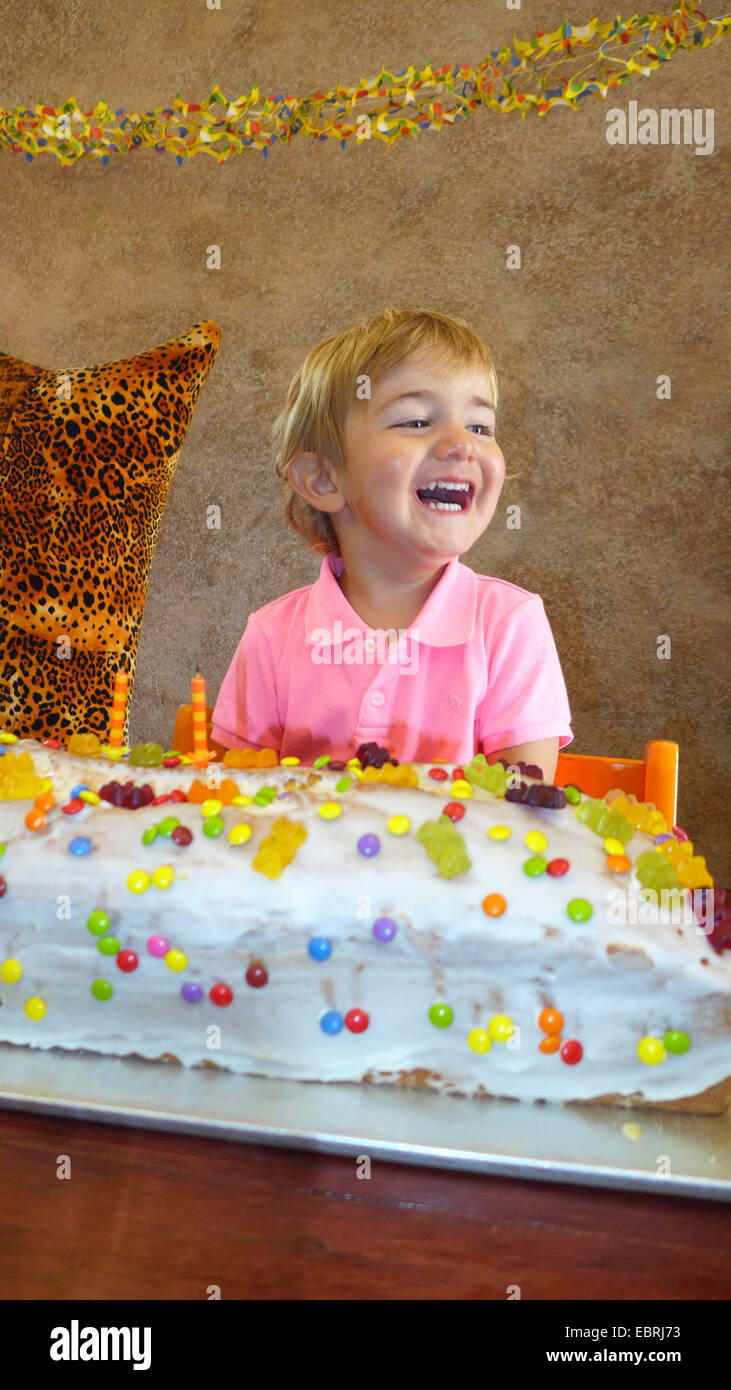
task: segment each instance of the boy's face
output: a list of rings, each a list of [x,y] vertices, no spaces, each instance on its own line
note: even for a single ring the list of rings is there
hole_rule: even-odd
[[[342,545],[347,530],[367,533],[368,543],[381,553],[438,564],[468,551],[491,521],[504,483],[505,461],[495,438],[495,414],[488,375],[477,367],[445,370],[414,354],[372,387],[371,399],[360,403],[348,414],[344,429],[345,469],[336,477],[342,506],[330,514]],[[438,482],[468,484],[459,488],[422,490]]]

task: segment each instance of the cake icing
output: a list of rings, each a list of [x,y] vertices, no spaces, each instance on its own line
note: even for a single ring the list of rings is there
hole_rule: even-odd
[[[411,767],[412,787],[369,778],[362,770],[303,766],[218,769],[250,803],[212,808],[183,798],[128,810],[101,799],[68,814],[70,794],[81,785],[95,795],[110,780],[150,787],[156,798],[194,793],[200,772],[192,765],[149,767],[85,757],[23,739],[8,751],[31,756],[34,773],[55,800],[36,829],[25,822],[34,798],[0,800],[1,873],[6,886],[0,901],[0,1042],[161,1059],[302,1081],[414,1082],[450,1092],[553,1102],[611,1100],[691,1109],[724,1110],[730,1095],[731,957],[709,942],[708,925],[686,910],[638,901],[638,857],[663,851],[654,834],[635,828],[624,844],[626,871],[611,869],[604,838],[577,817],[577,805],[546,807],[508,800],[481,787],[477,763],[455,782],[451,765]],[[448,820],[462,858],[454,873],[427,845]],[[274,877],[265,841],[283,817],[288,861]],[[143,844],[143,832],[171,816],[193,837],[183,845],[161,832]],[[549,1010],[563,1018],[556,1051],[541,1050]],[[664,1055],[658,1063],[642,1060],[637,1045],[655,1039]],[[93,914],[107,914],[107,929],[94,936],[87,925]],[[141,871],[150,881],[143,891],[132,891],[129,875]],[[690,1041],[685,1052],[662,1046],[669,1036]],[[228,838],[235,825],[250,826],[238,844]],[[100,979],[112,988],[109,998],[91,992]],[[42,1016],[28,1016],[28,1001],[44,1004]],[[89,841],[87,852],[69,852],[72,840]],[[525,864],[536,857],[546,862],[532,875]],[[203,829],[211,819],[224,822],[218,834]]]

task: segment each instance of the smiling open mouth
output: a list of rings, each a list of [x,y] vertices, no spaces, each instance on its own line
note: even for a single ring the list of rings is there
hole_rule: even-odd
[[[420,502],[432,510],[456,513],[469,510],[474,492],[473,484],[465,482],[450,482],[443,480],[438,480],[416,490],[416,494]]]

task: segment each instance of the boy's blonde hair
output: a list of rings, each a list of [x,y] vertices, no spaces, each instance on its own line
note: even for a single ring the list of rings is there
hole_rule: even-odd
[[[321,554],[340,553],[338,540],[329,513],[315,509],[293,487],[289,479],[289,466],[296,453],[305,452],[328,456],[340,470],[345,468],[343,433],[347,413],[361,401],[356,394],[358,378],[368,376],[372,386],[415,352],[429,353],[449,369],[482,367],[489,377],[496,409],[498,404],[498,384],[495,368],[486,346],[461,318],[434,311],[387,307],[322,340],[310,351],[290,384],[285,406],[275,421],[272,432],[278,488],[285,502],[285,514],[290,525],[302,535],[312,550]]]

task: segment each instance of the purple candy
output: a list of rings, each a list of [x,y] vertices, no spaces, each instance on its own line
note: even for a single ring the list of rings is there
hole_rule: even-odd
[[[357,843],[357,847],[361,855],[368,857],[376,855],[380,849],[380,840],[375,834],[367,833],[360,837]]]
[[[391,919],[387,917],[383,917],[376,920],[372,929],[374,937],[381,942],[388,942],[392,940],[396,934],[397,930],[396,923]]]
[[[203,990],[199,985],[193,982],[187,982],[182,987],[180,992],[182,997],[186,1002],[194,1004],[200,1002],[203,996]]]

